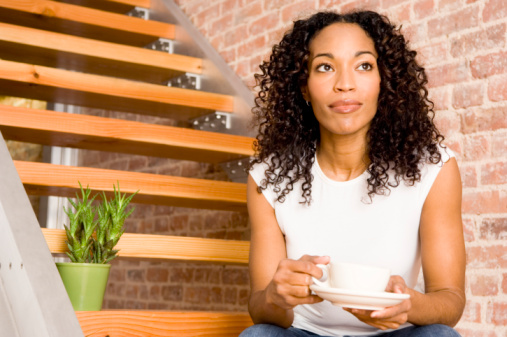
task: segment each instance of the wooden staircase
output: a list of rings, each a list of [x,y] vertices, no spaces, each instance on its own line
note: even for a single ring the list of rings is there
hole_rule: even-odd
[[[150,8],[150,0],[59,0],[0,0],[0,95],[28,98],[87,107],[162,117],[185,121],[217,111],[234,114],[242,103],[232,94],[207,92],[166,86],[163,82],[186,73],[203,74],[203,59],[142,48],[158,38],[175,39],[178,27],[168,23],[146,20],[124,15],[134,7]],[[0,131],[5,139],[48,145],[213,163],[219,163],[251,157],[253,139],[245,136],[193,130],[186,128],[150,124],[132,121],[0,105]],[[133,202],[182,207],[246,211],[246,184],[134,172],[17,161],[15,166],[28,194],[72,197],[79,188],[78,179],[95,191],[112,192],[113,184],[118,180],[124,193],[139,191]],[[235,336],[252,323],[247,313],[207,312],[178,312],[114,310],[95,312],[77,312],[84,336]],[[128,233],[119,241],[120,257],[139,259],[163,259],[220,263],[248,264],[249,242],[240,241]],[[54,254],[62,254],[66,250],[64,230],[42,229],[50,250]]]

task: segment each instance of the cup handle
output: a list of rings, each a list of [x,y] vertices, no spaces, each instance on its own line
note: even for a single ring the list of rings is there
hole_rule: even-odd
[[[319,279],[314,278],[316,277],[312,277],[313,283],[319,286],[324,287],[330,287],[329,280],[329,265],[318,264],[316,266],[318,267],[322,270],[323,274],[323,276]]]

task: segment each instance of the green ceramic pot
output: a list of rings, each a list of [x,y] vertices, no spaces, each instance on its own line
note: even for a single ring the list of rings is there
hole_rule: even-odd
[[[110,270],[110,264],[75,263],[56,263],[56,265],[75,311],[98,311],[102,309],[102,304]]]

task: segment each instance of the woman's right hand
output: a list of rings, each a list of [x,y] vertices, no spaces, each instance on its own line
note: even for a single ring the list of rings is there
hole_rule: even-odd
[[[323,301],[320,297],[311,294],[309,286],[313,283],[312,276],[318,279],[322,277],[322,270],[315,265],[320,264],[328,264],[330,259],[328,256],[313,256],[305,255],[298,260],[285,259],[280,262],[274,275],[272,280],[268,285],[266,289],[266,298],[268,302],[286,310],[291,309],[300,304],[313,304]]]

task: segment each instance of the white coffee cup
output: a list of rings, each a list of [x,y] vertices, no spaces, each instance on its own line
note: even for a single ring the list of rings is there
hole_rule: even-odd
[[[323,287],[344,289],[356,291],[379,292],[384,292],[390,279],[390,270],[385,268],[340,262],[333,262],[326,265],[316,265],[323,270],[323,277],[320,279],[313,278],[313,282],[317,285]]]

